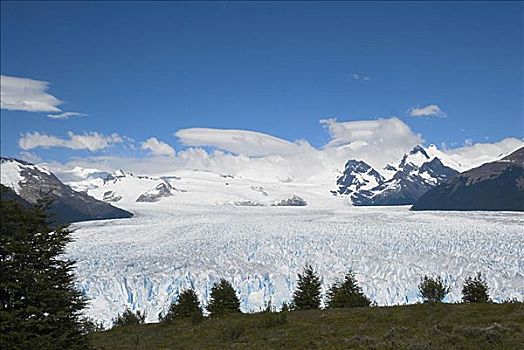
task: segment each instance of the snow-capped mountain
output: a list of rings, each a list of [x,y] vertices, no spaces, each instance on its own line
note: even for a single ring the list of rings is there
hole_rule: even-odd
[[[156,202],[162,198],[172,196],[177,190],[169,183],[169,179],[157,177],[143,176],[137,176],[130,172],[119,169],[104,178],[100,181],[90,181],[91,186],[88,190],[88,193],[96,198],[110,202]]]
[[[165,183],[160,183],[154,188],[139,196],[136,201],[139,202],[154,202],[158,201],[163,198],[173,196],[173,192],[177,190],[167,182],[163,182]]]
[[[369,190],[384,182],[384,177],[369,165],[363,161],[351,159],[346,162],[343,174],[338,178],[336,182],[339,187],[338,193],[343,194],[351,194],[363,190]]]
[[[431,159],[431,158],[423,147],[417,144],[410,152],[405,154],[402,159],[397,169],[401,169],[405,167],[409,164],[414,167],[419,167]]]
[[[279,178],[269,178],[264,175],[252,174],[246,175],[232,174],[195,169],[174,168],[172,172],[144,176],[120,169],[111,173],[92,168],[75,168],[58,172],[59,178],[74,189],[82,191],[100,200],[134,210],[132,203],[140,202],[149,205],[154,203],[167,201],[172,203],[250,206],[280,206],[284,205],[324,207],[337,207],[341,205],[403,205],[412,204],[425,192],[463,170],[464,166],[431,144],[429,147],[416,146],[399,159],[398,163],[390,163],[381,168],[374,168],[364,159],[349,159],[345,164],[344,170],[337,176],[336,168],[320,176],[294,181],[286,181]],[[337,189],[332,190],[334,182]],[[335,194],[339,198],[334,198],[331,194]],[[349,196],[350,201],[345,200]]]
[[[389,178],[385,178],[365,162],[352,160],[348,161],[344,172],[337,180],[338,189],[337,194],[349,195],[354,205],[402,205],[413,204],[426,192],[459,172],[443,164],[437,156],[434,148],[430,147],[431,152],[426,151],[422,146],[417,146],[404,155],[397,166],[388,165],[384,170],[393,175]]]
[[[1,158],[1,183],[7,187],[11,188],[19,197],[31,204],[35,204],[40,200],[44,198],[49,198],[54,200],[49,211],[55,215],[52,219],[59,223],[67,223],[79,221],[120,218],[128,218],[133,216],[133,214],[125,210],[113,206],[105,202],[96,199],[83,192],[78,192],[62,183],[55,175],[45,168],[23,161],[12,158]]]
[[[86,190],[88,194],[98,199],[111,203],[116,203],[131,210],[135,209],[134,203],[142,203],[150,206],[157,202],[168,202],[174,204],[200,204],[250,206],[306,206],[312,201],[318,205],[324,204],[321,198],[330,198],[328,187],[322,184],[308,184],[278,181],[270,182],[264,182],[259,179],[253,179],[244,177],[198,170],[177,170],[176,175],[172,173],[153,176],[141,176],[125,170],[119,169],[103,178],[84,179],[79,181]],[[74,187],[80,187],[76,181],[69,184]]]

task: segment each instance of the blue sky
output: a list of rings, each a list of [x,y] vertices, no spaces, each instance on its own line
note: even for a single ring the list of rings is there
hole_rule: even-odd
[[[67,139],[68,132],[79,134],[95,132],[105,135],[117,134],[140,143],[152,136],[169,144],[178,151],[184,148],[174,133],[181,129],[197,127],[253,130],[291,141],[305,139],[316,148],[327,144],[332,137],[318,121],[333,117],[340,121],[369,120],[397,116],[428,143],[458,147],[471,142],[495,142],[507,137],[524,138],[524,27],[524,4],[517,2],[412,3],[303,2],[211,2],[207,3],[129,2],[97,3],[56,2],[52,3],[1,2],[1,75],[49,82],[48,93],[65,103],[56,106],[63,112],[75,112],[87,115],[65,119],[48,119],[50,112],[1,109],[1,155],[15,156],[20,153],[19,138],[31,131]],[[35,147],[30,150],[41,158],[64,161],[71,157],[91,155],[92,151],[62,147]],[[125,155],[135,151],[124,146],[93,152]],[[425,116],[411,116],[413,108],[418,108]]]

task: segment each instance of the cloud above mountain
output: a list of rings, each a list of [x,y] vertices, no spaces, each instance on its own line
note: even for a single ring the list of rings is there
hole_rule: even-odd
[[[331,139],[325,147],[335,147],[357,143],[363,145],[399,146],[404,147],[422,142],[421,136],[413,132],[408,125],[396,117],[386,119],[340,122],[335,119],[324,119],[319,121],[329,132]]]
[[[334,119],[325,119],[320,121],[328,132],[329,140],[321,147],[317,148],[304,141],[290,141],[259,132],[244,130],[231,130],[204,128],[181,129],[175,133],[181,145],[188,146],[178,152],[169,144],[153,136],[139,143],[119,134],[105,135],[95,132],[86,132],[82,134],[68,133],[68,139],[38,132],[26,133],[20,138],[19,145],[24,151],[40,148],[62,147],[78,150],[100,151],[118,144],[148,151],[148,156],[138,154],[128,157],[95,154],[92,156],[72,159],[66,164],[53,164],[53,168],[62,169],[78,166],[109,171],[122,168],[141,174],[150,175],[167,174],[180,169],[204,170],[224,174],[269,180],[279,179],[283,181],[318,181],[330,183],[349,159],[363,160],[380,172],[388,164],[397,165],[402,156],[416,145],[425,143],[423,137],[398,118],[392,117],[383,119],[350,121],[338,121]],[[460,148],[439,150],[439,155],[461,165],[461,171],[471,168],[495,159],[500,155],[507,154],[524,145],[522,139],[508,138],[496,143],[467,145]]]
[[[152,137],[141,143],[141,149],[149,150],[152,155],[158,156],[162,156],[175,157],[176,153],[174,148],[165,142],[161,141],[154,137]]]
[[[340,122],[335,119],[324,119],[319,121],[326,129],[330,136],[330,141],[323,147],[323,151],[331,157],[335,155],[337,159],[350,158],[366,161],[375,168],[380,169],[389,163],[395,162],[408,150],[416,145],[424,142],[421,135],[412,131],[411,128],[397,117],[393,117],[385,119]]]
[[[68,132],[68,138],[62,138],[52,135],[36,132],[29,132],[22,135],[19,141],[20,148],[24,150],[29,150],[37,148],[46,148],[61,147],[76,150],[82,150],[97,151],[118,143],[121,143],[125,140],[121,136],[115,133],[106,136],[97,132],[87,132],[83,134],[76,134],[72,132]]]
[[[240,155],[259,157],[273,155],[290,155],[306,151],[312,148],[306,141],[291,142],[283,139],[259,132],[244,130],[210,129],[212,128],[190,128],[180,130],[175,133],[181,143],[188,146],[196,146],[211,147]]]
[[[443,152],[456,161],[462,164],[467,169],[479,166],[486,162],[501,158],[524,146],[523,140],[511,137],[492,143],[484,143],[468,144],[463,147],[452,149],[444,149]]]
[[[238,155],[252,157],[260,157],[277,156],[281,157],[283,162],[293,158],[309,158],[310,166],[320,158],[325,158],[329,163],[344,162],[349,157],[363,159],[371,159],[372,166],[383,167],[388,163],[396,160],[412,147],[423,142],[422,137],[411,130],[408,125],[396,117],[385,119],[339,122],[335,119],[325,119],[320,121],[329,133],[330,139],[328,143],[319,149],[312,146],[307,141],[299,140],[293,142],[270,135],[259,132],[243,130],[230,130],[203,128],[182,129],[175,133],[181,143],[188,146],[201,147],[208,147],[232,153]]]

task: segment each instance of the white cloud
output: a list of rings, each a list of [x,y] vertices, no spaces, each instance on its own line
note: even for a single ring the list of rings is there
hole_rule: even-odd
[[[50,83],[44,81],[40,81],[26,78],[22,78],[0,75],[1,97],[1,109],[22,111],[35,112],[62,112],[58,107],[63,102],[46,92]]]
[[[51,119],[69,119],[73,117],[80,117],[87,116],[87,114],[75,112],[62,112],[64,113],[56,114],[48,114],[47,117]]]
[[[51,169],[65,170],[76,166],[111,171],[122,168],[138,174],[151,175],[166,175],[181,170],[203,170],[218,173],[270,181],[289,179],[314,184],[322,183],[327,187],[334,186],[334,180],[340,173],[348,159],[357,159],[364,160],[380,172],[387,163],[397,165],[403,155],[416,145],[425,143],[420,134],[414,133],[406,124],[396,117],[386,119],[340,122],[332,118],[321,121],[329,133],[330,139],[324,147],[318,149],[305,142],[292,142],[262,133],[242,130],[224,130],[196,128],[179,130],[176,134],[184,144],[193,146],[177,152],[169,145],[153,137],[138,143],[138,147],[151,151],[154,157],[139,157],[97,156],[72,159],[66,164],[52,164]],[[136,144],[129,138],[115,134],[108,136],[92,133],[81,135],[69,134],[69,140],[44,134],[32,133],[24,135],[20,141],[20,145],[24,150],[39,147],[68,147],[74,149],[102,149],[116,143],[133,148]],[[453,149],[444,149],[438,152],[452,163],[459,163],[462,171],[505,155],[524,145],[524,141],[514,138],[508,138],[496,143],[479,144]],[[210,151],[199,146],[208,146],[215,149]]]
[[[33,112],[46,112],[53,113],[47,115],[48,118],[55,119],[67,119],[73,117],[87,116],[86,114],[75,112],[63,112],[59,107],[63,102],[54,96],[46,92],[49,87],[49,82],[24,78],[1,75],[0,80],[1,95],[0,98],[0,108],[7,110]]]
[[[315,179],[330,186],[347,160],[352,158],[363,159],[379,170],[389,163],[397,163],[405,152],[409,151],[415,145],[423,142],[422,138],[396,117],[369,121],[339,122],[333,119],[321,121],[328,130],[332,140],[320,150],[304,142],[292,142],[261,133],[242,130],[192,129],[179,130],[176,134],[184,144],[194,146],[181,151],[172,157],[127,158],[111,157],[93,157],[76,160],[69,165],[101,169],[107,171],[123,168],[141,174],[155,175],[169,173],[178,169],[198,169],[253,178],[270,180],[291,178],[297,180]],[[142,143],[142,148],[156,144],[149,139]],[[220,150],[206,151],[198,146],[207,146]]]
[[[150,151],[152,155],[159,156],[163,156],[174,157],[176,154],[175,149],[166,143],[161,141],[154,137],[152,137],[141,143],[141,148]]]
[[[408,112],[409,115],[413,117],[447,117],[446,113],[441,110],[439,106],[438,106],[434,104],[423,107],[415,107],[411,108]]]
[[[452,149],[445,149],[442,151],[451,157],[455,161],[463,166],[464,170],[473,168],[479,166],[484,163],[503,157],[524,146],[524,141],[521,139],[510,137],[494,143],[473,143],[471,140],[463,147]]]
[[[349,76],[354,80],[361,80],[368,81],[372,79],[368,76],[363,76],[356,73],[353,73]]]
[[[324,151],[333,154],[337,154],[336,158],[343,162],[343,158],[347,159],[352,158],[364,160],[379,170],[384,167],[387,163],[396,163],[404,153],[413,147],[424,142],[420,134],[414,133],[406,124],[396,117],[387,119],[383,119],[359,121],[339,122],[335,119],[324,119],[319,122],[326,127],[332,139],[324,147]]]
[[[23,134],[19,140],[19,146],[24,150],[29,150],[37,148],[43,148],[62,147],[77,150],[84,150],[95,151],[103,149],[117,143],[121,143],[125,140],[116,133],[107,136],[94,132],[89,132],[82,134],[75,134],[72,132],[68,132],[68,139],[60,138],[55,136],[37,132],[28,132],[30,133]]]
[[[76,158],[64,164],[57,163],[47,164],[48,168],[52,169],[60,177],[60,171],[70,170],[77,166],[111,172],[117,169],[125,169],[134,173],[154,176],[171,174],[175,174],[179,170],[203,170],[210,171],[220,174],[227,174],[268,181],[291,179],[313,184],[324,184],[326,189],[334,185],[334,180],[339,174],[348,158],[363,159],[378,170],[382,170],[379,165],[389,163],[398,164],[403,154],[409,150],[411,146],[403,150],[399,147],[397,151],[401,151],[399,155],[387,154],[381,154],[379,149],[372,146],[354,147],[346,145],[341,147],[327,148],[320,150],[312,149],[311,152],[284,156],[274,155],[263,157],[252,157],[230,154],[219,151],[209,152],[200,148],[191,148],[178,152],[175,157],[121,157],[103,156]],[[476,144],[472,146],[440,151],[456,162],[462,165],[461,172],[508,154],[519,148],[524,146],[524,141],[513,138],[508,138],[493,144]]]
[[[325,147],[334,147],[351,144],[355,142],[360,143],[364,143],[368,145],[377,144],[403,143],[407,140],[409,144],[420,143],[421,139],[420,135],[413,133],[409,126],[396,117],[386,119],[369,120],[359,121],[339,122],[335,119],[323,119],[319,122],[324,125],[328,131],[331,137],[330,142]]]
[[[25,151],[21,151],[18,156],[18,158],[35,164],[38,163],[42,162],[42,159],[37,155],[31,152]]]
[[[286,155],[295,154],[311,148],[307,142],[301,141],[295,143],[266,134],[252,131],[242,130],[233,130],[202,128],[191,128],[177,131],[175,134],[183,144],[190,146],[204,146],[211,147],[240,155],[258,157],[272,155]]]

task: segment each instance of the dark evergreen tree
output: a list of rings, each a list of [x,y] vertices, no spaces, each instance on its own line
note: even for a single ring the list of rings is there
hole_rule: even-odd
[[[321,280],[313,269],[311,265],[304,266],[303,272],[298,274],[298,278],[297,287],[293,295],[292,306],[293,304],[293,309],[298,310],[319,309],[321,300]]]
[[[450,291],[450,287],[445,285],[443,281],[439,275],[436,279],[426,276],[424,276],[419,285],[420,294],[424,301],[424,303],[441,303],[445,297]]]
[[[135,313],[128,308],[121,314],[118,314],[113,320],[113,328],[118,327],[130,326],[141,325],[145,323],[146,313],[139,310]]]
[[[80,292],[74,287],[73,262],[63,258],[64,248],[71,240],[69,231],[64,227],[53,230],[47,225],[48,219],[44,211],[44,205],[33,207],[10,200],[1,200],[0,205],[1,225],[0,244],[0,349],[85,349],[89,347],[87,340],[84,335],[81,318],[81,310],[85,307],[85,302]],[[2,186],[2,193],[6,189]]]
[[[470,277],[467,277],[464,282],[462,290],[462,301],[465,303],[485,303],[490,302],[489,293],[489,288],[486,281],[482,277],[480,271],[474,278]]]
[[[372,302],[365,296],[357,282],[354,272],[350,271],[346,275],[343,282],[339,282],[332,285],[328,292],[326,303],[328,308],[340,308],[363,307],[368,307]]]
[[[210,296],[210,301],[207,307],[211,317],[219,317],[229,313],[240,313],[240,302],[237,296],[235,291],[230,283],[226,280],[222,278],[219,282],[215,283],[212,288]]]
[[[203,314],[198,297],[194,290],[189,289],[182,292],[179,296],[176,302],[172,303],[166,315],[161,318],[161,322],[171,322],[177,319],[190,318],[195,320],[203,318]]]

